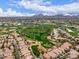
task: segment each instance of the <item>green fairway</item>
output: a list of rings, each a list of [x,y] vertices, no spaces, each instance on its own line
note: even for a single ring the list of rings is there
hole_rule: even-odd
[[[72,29],[72,32],[68,32],[70,35],[75,36],[77,36],[75,37],[79,36],[79,32],[76,28],[72,27],[68,27],[71,31]]]
[[[41,42],[42,46],[46,47],[44,48],[49,48],[54,44],[48,40],[47,37],[49,34],[53,29],[54,27],[55,29],[55,25],[49,24],[39,24],[37,25],[33,25],[29,27],[23,28],[19,27],[17,30],[18,33],[23,35],[27,37],[32,39],[33,40]]]
[[[37,47],[37,45],[32,45],[34,46],[31,46],[32,51],[35,56],[38,57],[40,56],[40,53]]]

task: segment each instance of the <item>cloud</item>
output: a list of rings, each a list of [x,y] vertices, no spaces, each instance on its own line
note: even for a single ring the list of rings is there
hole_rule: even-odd
[[[56,12],[54,8],[50,6],[49,7],[41,5],[42,3],[41,2],[42,0],[39,2],[36,1],[38,0],[28,1],[25,2],[25,0],[20,1],[18,4],[20,4],[18,5],[27,9],[30,9],[38,11],[49,12]]]
[[[17,3],[17,1],[15,0],[9,0],[9,2],[13,3]]]
[[[79,2],[75,2],[68,4],[67,4],[56,6],[50,3],[50,1],[43,2],[45,1],[43,0],[38,0],[40,1],[36,0],[30,0],[32,1],[26,0],[22,0],[18,2],[18,4],[21,8],[22,7],[26,9],[30,9],[34,11],[39,11],[43,12],[47,14],[47,13],[50,14],[50,13],[53,14],[66,14],[79,13]],[[50,6],[47,6],[43,4],[50,4]]]
[[[11,9],[12,8],[7,9],[7,11],[4,11],[1,7],[0,10],[0,16],[32,16],[36,14],[25,13],[17,12]]]
[[[56,14],[71,15],[71,14],[76,15],[79,14],[79,0],[77,2],[74,2],[69,4],[64,4],[64,5],[57,5],[57,6],[52,4],[51,0],[9,0],[9,4],[8,4],[10,8],[6,10],[5,12],[4,9],[0,8],[0,16],[32,16],[36,14],[39,14],[39,13],[44,15],[56,15]],[[24,9],[24,11],[27,11],[25,13],[22,13],[22,12],[17,12],[18,10],[17,9],[22,9],[23,10]],[[12,10],[11,8],[14,8],[15,7],[15,10]],[[33,12],[29,13],[30,11],[27,10],[31,10]],[[24,8],[22,9],[22,8]],[[38,12],[36,13],[36,12]],[[7,7],[6,7],[7,8]],[[17,9],[16,9],[17,8]],[[17,11],[16,10],[17,10]]]

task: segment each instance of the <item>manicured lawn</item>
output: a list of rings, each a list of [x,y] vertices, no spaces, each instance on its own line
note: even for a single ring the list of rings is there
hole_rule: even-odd
[[[37,45],[32,45],[34,46],[31,46],[32,51],[35,56],[38,57],[40,56],[40,53],[37,47]]]
[[[19,27],[17,30],[18,33],[23,35],[27,37],[32,39],[33,40],[43,42],[41,43],[42,45],[43,46],[46,48],[48,48],[52,47],[53,43],[48,40],[47,37],[51,31],[52,31],[55,26],[51,24],[41,24],[37,25],[34,25],[30,27],[23,28]]]
[[[70,35],[75,36],[79,36],[79,32],[76,28],[72,27],[70,27],[68,28],[74,32],[68,32]]]

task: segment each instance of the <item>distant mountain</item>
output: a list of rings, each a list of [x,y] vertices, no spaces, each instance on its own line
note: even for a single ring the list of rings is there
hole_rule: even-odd
[[[30,17],[24,16],[20,17],[22,16],[18,17],[20,16],[16,17],[0,17],[0,20],[16,20],[14,21],[19,20],[67,20],[65,19],[69,20],[71,19],[72,20],[77,20],[75,19],[79,20],[79,15],[73,16],[75,15],[70,16],[68,15],[64,15],[60,14],[51,16],[39,14],[37,15],[32,16]]]
[[[78,19],[79,15],[63,15],[61,14],[49,16],[47,15],[37,14],[39,15],[35,15],[31,17],[34,18],[52,18],[53,17],[58,18],[69,17],[77,17]]]

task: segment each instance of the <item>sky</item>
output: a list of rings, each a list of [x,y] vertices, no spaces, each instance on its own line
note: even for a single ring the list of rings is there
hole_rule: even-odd
[[[79,15],[79,0],[0,0],[0,16],[31,16],[41,14],[50,16],[48,15],[56,15],[60,14],[65,15]]]

